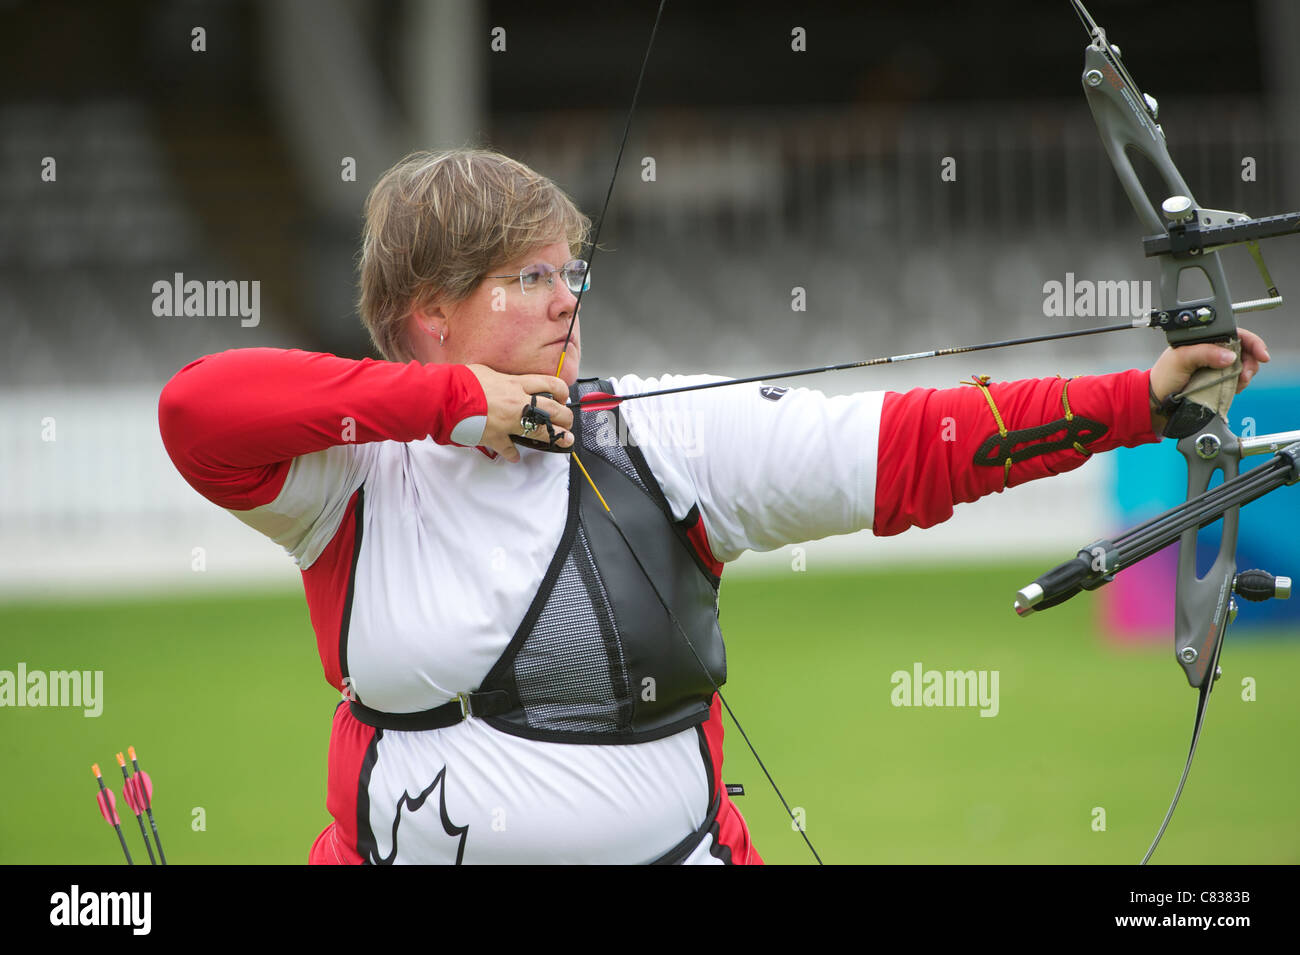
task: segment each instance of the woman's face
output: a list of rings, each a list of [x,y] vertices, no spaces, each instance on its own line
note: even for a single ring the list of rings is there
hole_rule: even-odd
[[[558,270],[573,258],[565,241],[557,241],[491,271],[493,277],[485,277],[466,300],[447,306],[438,306],[412,316],[416,323],[409,332],[416,357],[424,363],[484,364],[498,372],[511,375],[534,374],[555,375],[578,300],[558,271],[527,291],[522,289],[518,274],[521,269],[542,263]],[[575,321],[560,377],[570,386],[576,381],[580,358],[580,327]],[[445,334],[445,342],[439,345],[439,333]]]

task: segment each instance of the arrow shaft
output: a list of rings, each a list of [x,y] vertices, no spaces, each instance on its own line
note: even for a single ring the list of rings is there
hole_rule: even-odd
[[[134,865],[134,862],[129,852],[125,838],[120,826],[117,824],[113,824],[127,861],[129,865]]]
[[[618,402],[752,383],[790,378],[940,357],[1050,341],[1082,337],[1148,326],[1146,319],[1132,322],[1072,331],[937,349],[922,352],[880,357],[844,363],[793,370],[656,390],[617,398]],[[570,401],[567,406],[579,410],[601,410],[583,407],[581,401]]]
[[[167,864],[161,843],[157,825],[151,808],[152,790],[152,783],[148,774],[141,770],[134,747],[130,747],[128,751],[134,771],[140,799],[140,803],[148,817],[157,848],[160,861],[163,866]]]
[[[144,823],[141,809],[142,801],[134,797],[133,792],[136,782],[132,780],[123,761],[121,767],[124,783],[123,791],[129,805],[136,817],[150,860],[150,865],[156,865],[157,861],[154,855]]]
[[[114,828],[119,840],[126,859],[129,865],[135,865],[132,858],[119,822],[116,818],[117,814],[111,790],[107,788],[100,774],[97,765],[93,767],[99,790],[98,799],[103,816]]]
[[[142,815],[137,814],[136,816],[139,826],[150,860],[151,865],[157,864],[149,838],[147,831],[146,831]]]
[[[157,847],[160,860],[162,865],[167,864],[161,843],[156,823],[151,808],[145,808],[147,813]]]

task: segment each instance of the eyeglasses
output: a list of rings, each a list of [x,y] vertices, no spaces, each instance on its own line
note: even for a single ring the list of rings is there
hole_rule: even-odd
[[[558,269],[546,263],[540,263],[523,268],[516,274],[485,276],[489,278],[518,278],[523,294],[536,289],[541,281],[545,281],[548,288],[554,288],[554,275],[558,273],[562,276],[568,289],[575,294],[588,290],[591,285],[587,261],[575,258]]]

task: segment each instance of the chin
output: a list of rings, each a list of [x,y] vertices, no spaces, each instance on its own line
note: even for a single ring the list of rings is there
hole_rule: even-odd
[[[558,377],[565,381],[571,388],[577,379],[581,355],[580,345],[576,342],[570,342],[564,358],[563,367]],[[547,374],[554,374],[554,368],[552,368]]]

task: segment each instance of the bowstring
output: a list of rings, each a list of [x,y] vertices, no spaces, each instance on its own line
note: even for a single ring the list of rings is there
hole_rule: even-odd
[[[819,865],[824,864],[806,832],[806,828],[797,818],[773,777],[689,637],[655,584],[591,476],[579,458],[575,447],[571,456],[586,479],[629,552],[709,682],[786,811]],[[587,272],[590,276],[598,248],[599,238],[612,197],[649,60],[666,1],[661,0],[658,9],[637,79],[610,181],[592,239]],[[586,281],[578,292],[555,377],[560,376],[576,322],[583,294],[589,286]],[[723,787],[722,780],[716,780],[717,786]]]
[[[1164,835],[1175,811],[1189,775],[1203,726],[1208,706],[1209,697],[1214,683],[1223,646],[1225,633],[1221,633],[1213,658],[1208,669],[1200,692],[1192,737],[1186,762],[1179,782],[1167,812],[1149,848],[1141,861],[1140,866],[1147,865]],[[1224,630],[1227,625],[1225,616]]]
[[[595,228],[588,259],[587,278],[578,292],[555,377],[560,376],[578,315],[582,298],[589,285],[589,281],[597,252],[600,235],[612,197],[630,131],[632,120],[638,101],[650,55],[667,0],[661,0],[642,61],[617,154],[613,172]]]

